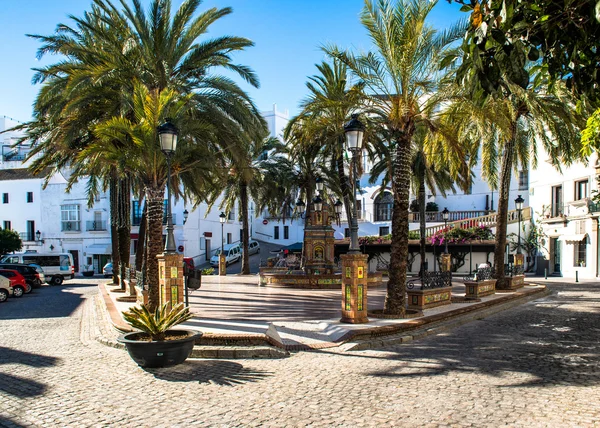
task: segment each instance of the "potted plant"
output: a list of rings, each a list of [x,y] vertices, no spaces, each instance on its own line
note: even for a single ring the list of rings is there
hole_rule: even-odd
[[[133,307],[128,311],[123,312],[124,319],[133,327],[141,331],[123,334],[118,338],[119,342],[125,344],[131,358],[139,365],[146,368],[167,367],[176,365],[185,361],[191,353],[195,342],[203,333],[191,330],[170,330],[170,328],[190,319],[192,315],[187,307],[179,304],[169,310],[167,302],[152,313],[145,305]]]
[[[82,269],[82,273],[84,277],[90,277],[94,276],[95,272],[93,266],[91,265],[83,265]]]

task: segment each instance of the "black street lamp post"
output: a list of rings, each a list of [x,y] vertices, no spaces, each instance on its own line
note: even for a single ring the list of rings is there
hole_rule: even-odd
[[[222,232],[222,240],[221,253],[223,253],[224,249],[224,225],[226,221],[226,216],[223,211],[219,216],[219,220],[221,224]]]
[[[445,229],[446,233],[448,232],[447,228],[447,224],[449,217],[449,211],[446,206],[442,212],[442,216],[444,220]],[[444,249],[444,254],[448,254],[447,237],[444,237],[445,248]]]
[[[517,250],[517,254],[521,254],[520,234],[521,230],[521,214],[523,206],[524,200],[521,195],[517,195],[519,196],[515,199],[515,206],[517,210],[518,214],[518,229]]]
[[[365,127],[363,123],[358,120],[358,115],[353,113],[351,121],[344,125],[344,130],[346,138],[346,143],[348,148],[352,153],[352,169],[354,185],[353,188],[352,217],[350,220],[350,226],[351,238],[349,250],[350,254],[360,253],[360,249],[358,243],[358,222],[357,199],[357,171],[356,160],[358,152],[362,149],[362,143]]]
[[[173,227],[171,207],[171,188],[170,184],[171,168],[171,158],[176,149],[178,136],[178,128],[168,119],[158,127],[158,132],[161,148],[166,157],[168,169],[167,176],[167,190],[168,194],[167,207],[167,236],[165,246],[165,253],[175,253],[176,251],[175,241],[173,233]]]

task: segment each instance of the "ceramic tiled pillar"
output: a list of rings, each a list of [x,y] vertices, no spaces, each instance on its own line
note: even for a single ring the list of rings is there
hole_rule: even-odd
[[[219,265],[218,267],[220,276],[226,276],[226,267],[227,269],[226,257],[223,251],[219,256]]]
[[[342,317],[340,321],[346,323],[353,323],[355,324],[368,322],[367,311],[367,255],[360,254],[349,254],[341,255],[342,265]]]
[[[159,265],[159,280],[160,304],[171,303],[171,307],[179,303],[183,303],[184,295],[183,255],[178,253],[164,253],[157,256]]]
[[[451,271],[451,254],[446,253],[441,255],[441,264],[440,268],[442,272],[447,272]]]

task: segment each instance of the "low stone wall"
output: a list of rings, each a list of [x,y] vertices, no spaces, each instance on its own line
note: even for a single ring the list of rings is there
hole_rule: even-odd
[[[297,274],[290,274],[275,272],[270,272],[267,267],[264,271],[261,267],[261,272],[259,276],[259,285],[307,289],[340,289],[342,282],[340,273],[332,274],[315,275]],[[377,287],[383,285],[384,281],[381,272],[369,272],[367,275],[367,287]]]
[[[419,309],[421,310],[449,304],[451,303],[452,287],[444,287],[442,288],[437,288],[421,290],[417,289],[407,290],[408,300],[408,309]]]
[[[465,289],[465,298],[470,299],[477,299],[484,296],[491,295],[495,293],[496,279],[489,279],[488,280],[478,281],[464,281]]]
[[[513,291],[518,289],[524,287],[524,283],[525,275],[516,275],[514,276],[507,276],[506,279],[506,288],[503,288],[502,291]]]

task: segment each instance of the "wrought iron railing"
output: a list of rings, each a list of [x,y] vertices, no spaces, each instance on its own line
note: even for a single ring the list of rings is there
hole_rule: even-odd
[[[407,281],[406,286],[407,289],[412,289],[416,286],[420,285],[421,290],[449,287],[453,286],[452,285],[452,273],[449,271],[425,271],[421,276]]]
[[[106,231],[107,229],[107,225],[106,221],[87,221],[86,224],[86,230],[89,231]]]
[[[80,221],[62,221],[61,224],[61,231],[74,231],[78,232],[82,230],[81,229]]]
[[[510,277],[520,275],[524,275],[524,265],[520,265],[508,264],[506,265],[505,266],[505,276],[509,276]]]
[[[473,274],[465,276],[463,281],[477,282],[486,280],[493,279],[494,273],[491,267],[487,267],[483,268],[478,268]]]
[[[35,236],[33,233],[25,232],[20,232],[19,235],[22,241],[33,241],[35,240]]]
[[[140,271],[135,271],[136,281],[136,287],[142,290],[145,288],[145,274],[144,270]]]

